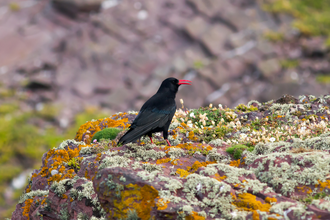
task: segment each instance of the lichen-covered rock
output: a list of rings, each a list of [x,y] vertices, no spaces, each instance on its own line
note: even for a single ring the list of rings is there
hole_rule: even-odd
[[[135,143],[118,146],[115,140],[90,143],[96,131],[109,127],[127,128],[137,113],[119,113],[110,118],[86,123],[80,127],[75,140],[64,141],[59,147],[49,150],[43,157],[43,164],[40,169],[34,171],[25,192],[15,210],[12,219],[180,219],[316,219],[330,219],[330,141],[329,110],[330,96],[315,97],[311,96],[302,96],[297,99],[291,96],[285,96],[275,101],[264,103],[252,101],[245,105],[239,105],[233,109],[223,109],[221,105],[217,108],[212,106],[186,111],[178,110],[170,127],[169,138],[173,146],[168,146],[159,134],[154,135],[153,140],[155,144],[151,144],[148,138],[143,137]]]

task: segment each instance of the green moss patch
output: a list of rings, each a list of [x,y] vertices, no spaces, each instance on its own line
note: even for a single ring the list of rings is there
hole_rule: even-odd
[[[241,156],[244,150],[253,151],[254,148],[253,147],[249,147],[245,145],[241,144],[239,144],[234,146],[233,146],[226,149],[226,152],[232,155],[236,160],[241,158]]]
[[[112,140],[115,139],[118,134],[121,130],[116,128],[106,128],[96,133],[95,134],[92,139],[95,140],[95,138],[98,142],[102,139],[108,139]]]

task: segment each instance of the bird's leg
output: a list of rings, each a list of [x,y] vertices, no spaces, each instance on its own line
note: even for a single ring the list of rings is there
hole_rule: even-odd
[[[152,139],[153,138],[149,136],[151,143],[154,144]]]
[[[168,139],[166,139],[167,142],[170,147],[171,145]]]

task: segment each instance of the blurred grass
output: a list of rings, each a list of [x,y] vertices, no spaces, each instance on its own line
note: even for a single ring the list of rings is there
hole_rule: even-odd
[[[330,0],[262,0],[263,5],[263,9],[270,12],[277,13],[287,13],[295,17],[293,24],[292,22],[293,27],[297,28],[301,33],[305,35],[312,36],[322,35],[327,37],[327,45],[330,46]]]
[[[87,121],[100,118],[109,117],[109,114],[101,113],[95,108],[89,108],[82,112],[76,115],[74,122],[67,129],[61,130],[57,124],[56,118],[61,110],[50,103],[45,105],[40,111],[32,110],[21,110],[20,105],[23,97],[17,94],[13,91],[5,90],[2,86],[0,93],[0,182],[0,220],[11,216],[19,197],[24,189],[18,190],[14,190],[14,200],[10,204],[5,199],[4,194],[13,178],[17,176],[23,171],[27,169],[37,169],[40,167],[42,155],[49,149],[58,146],[64,139],[73,139],[79,127]]]

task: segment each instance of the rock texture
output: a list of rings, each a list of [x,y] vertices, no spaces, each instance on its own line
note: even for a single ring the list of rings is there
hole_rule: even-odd
[[[173,146],[167,146],[161,135],[156,134],[153,138],[155,144],[151,144],[147,137],[136,142],[117,147],[116,140],[93,141],[93,134],[106,127],[127,128],[136,116],[135,112],[116,114],[109,118],[88,122],[80,127],[75,140],[64,141],[61,145],[45,153],[42,159],[42,167],[34,172],[11,219],[178,219],[330,219],[330,130],[328,121],[330,116],[329,108],[330,96],[301,96],[297,98],[286,95],[279,99],[260,104],[256,101],[250,101],[248,105],[240,105],[233,109],[212,106],[186,111],[178,109],[170,128],[170,140]],[[124,133],[120,132],[117,139]]]

